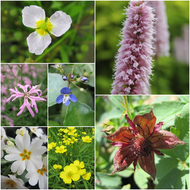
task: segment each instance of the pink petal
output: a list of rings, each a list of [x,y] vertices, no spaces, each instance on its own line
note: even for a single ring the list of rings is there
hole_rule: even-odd
[[[132,151],[131,152],[130,146],[127,146],[123,147],[117,150],[114,157],[114,169],[112,173],[111,174],[111,175],[115,173],[116,172],[125,170],[136,158],[136,157]]]
[[[161,130],[160,131],[153,134],[151,138],[151,140],[152,146],[154,150],[157,149],[171,149],[175,147],[180,144],[187,144],[178,139],[179,138],[172,133],[167,131]]]
[[[140,156],[139,159],[139,163],[142,169],[153,177],[154,180],[156,176],[156,169],[154,161],[154,153],[152,152],[147,156]]]

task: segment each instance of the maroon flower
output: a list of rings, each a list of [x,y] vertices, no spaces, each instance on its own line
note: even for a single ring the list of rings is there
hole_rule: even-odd
[[[138,160],[141,168],[155,179],[156,175],[156,169],[154,161],[154,153],[160,155],[164,155],[157,149],[171,149],[175,147],[179,144],[186,144],[179,140],[175,135],[170,132],[163,130],[159,130],[163,124],[163,122],[156,123],[156,118],[151,109],[150,113],[145,114],[141,116],[137,115],[132,122],[127,115],[125,115],[126,119],[130,126],[131,127],[122,127],[118,130],[112,134],[108,135],[106,138],[112,141],[112,145],[120,147],[116,152],[114,158],[114,171],[110,174],[114,174],[116,172],[125,170],[133,162],[134,167],[134,171]]]

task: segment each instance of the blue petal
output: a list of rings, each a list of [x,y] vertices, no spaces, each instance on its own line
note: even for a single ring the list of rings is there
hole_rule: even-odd
[[[77,102],[77,98],[72,94],[68,95],[70,96],[70,100],[73,102]]]
[[[63,102],[63,95],[59,95],[56,99],[56,102],[59,104]]]
[[[66,87],[63,87],[60,92],[63,94],[69,94],[71,92],[70,88]]]
[[[69,99],[68,99],[65,104],[65,106],[68,106],[69,104]]]

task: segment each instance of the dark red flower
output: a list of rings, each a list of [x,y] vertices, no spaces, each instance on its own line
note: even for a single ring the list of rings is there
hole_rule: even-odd
[[[163,122],[156,123],[156,119],[152,110],[148,113],[143,115],[138,115],[131,121],[127,115],[125,115],[126,119],[130,126],[131,127],[122,127],[118,130],[112,134],[108,135],[106,138],[112,141],[112,145],[120,147],[116,152],[114,158],[114,171],[110,174],[114,174],[116,172],[125,170],[133,161],[134,171],[138,160],[141,168],[155,179],[156,175],[156,169],[154,161],[154,153],[160,155],[164,155],[157,149],[171,149],[175,147],[179,144],[186,144],[181,141],[172,133],[164,130],[159,130],[163,124]]]

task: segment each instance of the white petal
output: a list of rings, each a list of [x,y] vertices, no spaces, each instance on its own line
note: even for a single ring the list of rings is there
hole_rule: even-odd
[[[20,154],[21,153],[17,148],[13,147],[8,147],[6,150],[7,153],[12,154]]]
[[[31,5],[31,6],[24,7],[24,9],[22,11],[22,21],[25,26],[33,28],[36,28],[36,24],[35,22],[42,20],[40,19],[45,20],[45,12],[42,8],[35,5]]]
[[[61,36],[63,34],[70,28],[72,21],[71,17],[65,13],[61,11],[56,11],[50,18],[49,20],[53,26],[51,33],[57,37]]]
[[[17,154],[8,154],[10,155],[7,155],[6,154],[5,159],[9,161],[12,161],[17,160],[22,158]]]
[[[30,161],[27,166],[28,167],[28,171],[31,172],[36,172],[37,169],[41,169],[43,165],[43,162],[41,161],[41,157],[32,157],[31,156]]]
[[[17,135],[15,139],[16,146],[17,146],[19,151],[23,152],[24,147],[23,144],[23,137],[21,135]]]
[[[36,185],[39,179],[39,174],[35,173],[27,173],[25,177],[27,178],[31,178],[29,180],[29,184],[33,186]]]
[[[30,146],[30,136],[26,133],[24,133],[23,138],[23,145],[26,150],[28,150]]]
[[[29,47],[29,52],[32,53],[36,53],[34,54],[38,55],[42,54],[44,50],[48,47],[51,42],[51,38],[49,34],[48,34],[41,36],[40,33],[39,35],[37,31],[36,31],[32,33],[27,37],[27,43]]]
[[[25,161],[19,160],[15,161],[11,166],[11,170],[14,174],[17,170],[17,174],[20,175],[22,174],[25,169]]]

